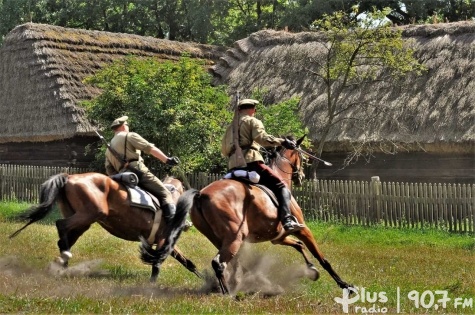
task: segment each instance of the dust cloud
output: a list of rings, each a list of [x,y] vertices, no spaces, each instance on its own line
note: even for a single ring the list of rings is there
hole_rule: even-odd
[[[249,294],[267,297],[283,294],[289,290],[298,290],[299,280],[303,278],[318,279],[318,273],[309,269],[306,265],[302,258],[301,262],[289,265],[285,265],[277,256],[268,252],[263,253],[253,249],[251,245],[245,243],[241,248],[239,253],[235,259],[226,267],[225,277],[232,295]],[[208,271],[205,276],[206,282],[202,289],[204,293],[213,292],[220,292],[215,276],[213,272]]]
[[[137,296],[156,297],[173,296],[186,294],[197,295],[216,293],[221,293],[213,270],[209,269],[204,271],[205,279],[201,288],[182,288],[178,283],[176,288],[165,288],[156,284],[149,283],[147,279],[136,285],[125,285],[116,280],[108,271],[102,268],[103,260],[95,260],[78,263],[66,268],[64,268],[55,262],[50,262],[47,267],[37,268],[28,265],[15,256],[0,257],[0,291],[5,294],[10,294],[18,296],[60,297],[83,296],[94,298],[117,296]],[[274,255],[257,251],[247,244],[241,248],[237,259],[226,268],[226,278],[232,294],[236,296],[255,295],[266,297],[284,294],[287,290],[298,290],[299,279],[305,277],[312,278],[316,274],[307,268],[303,260],[293,265],[286,265]]]

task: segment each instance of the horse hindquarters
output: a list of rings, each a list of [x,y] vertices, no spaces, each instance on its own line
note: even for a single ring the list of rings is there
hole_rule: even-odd
[[[58,201],[64,219],[56,220],[56,225],[59,236],[58,245],[61,256],[59,260],[65,267],[72,256],[70,250],[82,234],[90,228],[91,224],[97,221],[101,217],[107,215],[108,209],[107,196],[110,189],[109,185],[111,180],[106,176],[102,174],[90,173],[69,175],[68,180]]]

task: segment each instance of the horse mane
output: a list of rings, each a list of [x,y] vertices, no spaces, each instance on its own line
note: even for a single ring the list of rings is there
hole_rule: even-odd
[[[266,149],[263,147],[261,147],[260,152],[264,158],[265,162],[265,164],[269,165],[269,163],[277,158],[277,154],[281,154],[284,149],[284,147],[280,145],[276,147],[274,147],[271,149]],[[294,140],[295,142],[295,136],[291,135],[280,135],[277,137],[282,138],[286,138],[290,140]]]
[[[290,134],[291,135],[279,135],[280,138],[287,138],[287,139],[296,141],[296,137],[294,135]]]

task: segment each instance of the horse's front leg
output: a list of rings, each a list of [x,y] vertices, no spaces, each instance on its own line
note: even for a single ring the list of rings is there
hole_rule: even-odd
[[[323,254],[319,249],[317,243],[308,227],[305,227],[304,229],[294,234],[297,237],[302,241],[303,241],[306,246],[313,255],[319,262],[321,266],[325,269],[336,282],[340,288],[345,289],[352,288],[352,285],[342,280],[338,274],[334,270],[329,262],[325,258]]]
[[[158,249],[154,249],[154,245],[151,245],[143,236],[139,236],[140,243],[141,243],[139,247],[141,255],[140,254],[141,259],[144,263],[152,266],[152,270],[150,280],[149,278],[150,283],[155,283],[158,278],[161,266],[161,263],[157,261],[156,257]],[[163,244],[163,240],[161,240],[157,246]]]
[[[303,243],[303,242],[293,239],[292,238],[287,236],[282,239],[272,241],[273,244],[280,245],[289,246],[297,250],[303,257],[306,263],[308,269],[311,274],[311,275],[306,274],[310,279],[314,281],[318,280],[320,275],[314,264],[310,261],[305,251],[305,247]]]
[[[201,274],[197,269],[196,265],[190,260],[186,258],[176,246],[175,246],[171,255],[174,258],[181,264],[186,268],[197,276],[201,279],[205,278]]]

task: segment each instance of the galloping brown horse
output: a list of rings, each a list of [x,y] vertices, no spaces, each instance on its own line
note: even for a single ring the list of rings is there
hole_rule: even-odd
[[[11,235],[10,238],[14,237],[30,224],[42,219],[54,209],[53,205],[57,202],[63,218],[56,221],[59,238],[58,244],[60,255],[56,261],[66,268],[72,255],[70,249],[84,232],[88,230],[91,225],[96,222],[111,234],[127,241],[137,241],[141,238],[148,238],[149,244],[156,245],[160,257],[152,267],[151,281],[157,281],[160,265],[170,254],[190,271],[201,277],[194,264],[184,256],[174,246],[183,228],[187,213],[183,211],[177,211],[174,220],[167,226],[163,220],[158,221],[160,216],[155,217],[155,213],[151,210],[130,206],[127,190],[123,185],[105,175],[98,173],[87,173],[70,175],[62,173],[51,177],[42,184],[40,194],[40,204],[31,208],[20,214],[18,218],[29,221],[23,227]],[[166,186],[170,186],[175,202],[183,192],[183,187],[180,181],[172,177],[167,177],[163,182]]]
[[[224,271],[228,263],[235,257],[244,241],[252,243],[270,241],[274,244],[279,244],[293,247],[302,254],[308,267],[314,274],[313,280],[318,279],[318,273],[304,251],[305,245],[313,255],[341,288],[348,288],[352,286],[343,281],[333,269],[320,250],[310,230],[306,227],[302,230],[294,234],[300,241],[288,236],[279,220],[276,206],[268,195],[259,187],[235,180],[229,179],[223,179],[211,183],[200,191],[194,189],[188,190],[179,198],[177,209],[189,211],[191,219],[195,227],[210,240],[219,251],[212,261],[212,266],[214,270],[223,294],[230,294],[229,288],[224,276]],[[304,177],[303,171],[301,166],[303,158],[299,150],[287,150],[281,147],[274,158],[270,162],[271,168],[278,172],[291,189],[292,182],[299,185]],[[294,198],[292,196],[291,209],[292,213],[300,223],[304,222],[303,213]],[[303,137],[297,141],[298,147],[303,141]],[[142,250],[146,249],[146,244],[142,244]],[[153,262],[152,258],[149,263]]]

